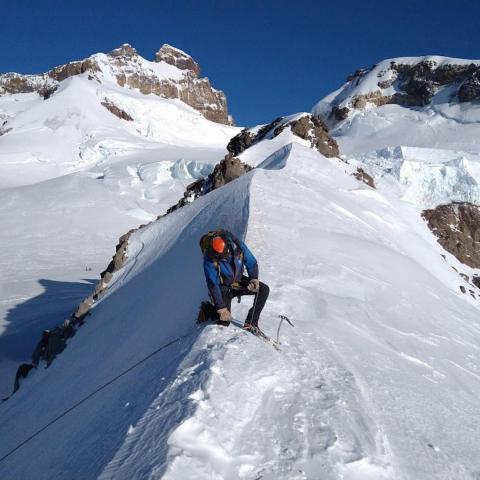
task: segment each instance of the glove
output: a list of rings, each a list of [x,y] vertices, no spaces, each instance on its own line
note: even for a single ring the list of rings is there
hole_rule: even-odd
[[[258,292],[259,290],[259,283],[260,283],[258,279],[251,279],[247,289],[252,292]]]
[[[230,311],[226,308],[220,308],[222,309],[218,309],[217,312],[219,316],[220,321],[225,322],[231,321],[232,318],[231,315]]]

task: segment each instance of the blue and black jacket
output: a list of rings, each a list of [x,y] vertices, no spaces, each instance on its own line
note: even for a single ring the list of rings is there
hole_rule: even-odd
[[[229,232],[225,239],[228,249],[228,253],[225,258],[217,258],[207,251],[204,256],[204,270],[208,288],[213,301],[217,309],[225,308],[225,303],[222,297],[221,286],[229,286],[239,282],[243,274],[244,268],[246,268],[250,279],[258,279],[258,267],[257,260],[248,248],[243,241],[239,240]]]

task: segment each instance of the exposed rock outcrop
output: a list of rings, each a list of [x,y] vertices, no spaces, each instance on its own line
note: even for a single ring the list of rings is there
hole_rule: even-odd
[[[473,268],[480,268],[480,207],[469,203],[453,203],[445,205],[441,205],[433,209],[424,211],[423,216],[426,220],[430,229],[438,238],[439,242],[443,248],[453,255],[461,262]]]
[[[58,82],[61,82],[68,78],[88,72],[93,73],[100,72],[101,70],[97,62],[93,59],[87,59],[80,61],[73,62],[60,66],[56,67],[48,72],[48,76]]]
[[[238,155],[251,146],[266,138],[270,134],[268,138],[272,138],[278,135],[282,130],[274,131],[278,126],[282,125],[283,117],[278,117],[270,123],[263,126],[255,132],[253,129],[245,128],[238,134],[231,139],[227,145],[227,150],[234,155]]]
[[[133,119],[128,113],[121,109],[112,102],[107,99],[103,101],[102,100],[101,104],[114,115],[123,120],[129,121],[133,121]]]
[[[5,125],[7,125],[7,121],[5,121],[0,127],[0,136],[4,135],[10,131],[11,131],[11,128],[9,128]]]
[[[377,188],[376,187],[374,180],[371,175],[368,174],[363,168],[359,167],[355,173],[353,173],[353,176],[358,179],[358,180],[363,182],[369,186],[373,188]]]
[[[94,302],[103,296],[106,291],[114,273],[119,270],[124,264],[127,258],[126,253],[129,239],[133,232],[137,230],[146,227],[142,225],[136,229],[132,229],[120,237],[117,245],[115,253],[106,269],[100,274],[100,279],[95,288],[93,293],[84,299],[73,314],[71,318],[75,321],[82,321],[89,312]]]
[[[229,142],[227,146],[227,150],[233,155],[238,155],[255,143],[256,139],[256,135],[250,132],[249,129],[245,128],[238,134],[232,138]]]
[[[107,54],[110,57],[115,58],[120,57],[133,59],[137,57],[138,53],[136,49],[129,44],[127,43],[126,43],[121,46],[115,49],[114,49]]]
[[[58,87],[55,81],[50,78],[47,74],[39,75],[22,75],[14,73],[9,73],[0,75],[0,96],[7,94],[30,93],[36,92],[45,99],[49,98],[55,91]]]
[[[162,61],[172,65],[182,70],[189,70],[195,77],[199,77],[200,73],[200,68],[197,62],[195,62],[191,56],[180,50],[167,44],[164,44],[155,55],[155,62],[160,62]]]
[[[471,76],[471,77],[465,80],[460,87],[457,93],[458,98],[462,102],[468,102],[480,99],[480,70],[476,70]]]
[[[224,93],[213,88],[208,78],[200,78],[200,66],[189,55],[169,45],[163,45],[155,55],[155,62],[168,64],[176,68],[164,71],[156,67],[156,63],[143,59],[131,45],[125,44],[105,55],[94,55],[89,58],[59,66],[46,73],[38,75],[23,75],[12,73],[0,75],[0,95],[36,92],[45,99],[49,98],[56,90],[61,82],[71,77],[88,73],[88,78],[101,81],[104,75],[115,78],[120,86],[137,89],[144,94],[153,94],[167,98],[179,99],[198,111],[208,119],[215,122],[230,125],[234,124],[233,118],[228,114],[227,101]]]
[[[287,124],[287,126],[290,126],[292,132],[299,137],[310,142],[312,148],[316,149],[323,155],[327,157],[337,157],[339,154],[339,150],[337,142],[330,136],[326,124],[317,116],[308,115],[302,117]]]
[[[288,127],[294,135],[310,142],[311,147],[316,149],[322,154],[327,157],[335,157],[339,155],[339,150],[337,142],[330,136],[328,128],[319,116],[304,114],[306,115],[291,120],[287,118],[280,117],[256,131],[252,129],[243,129],[241,132],[231,139],[227,146],[227,150],[234,155],[238,155],[251,146],[261,141],[261,140],[274,138]]]
[[[190,203],[199,197],[219,188],[252,170],[252,167],[242,162],[231,154],[227,154],[221,162],[216,165],[213,171],[207,178],[198,180],[187,186],[186,190],[183,197],[178,203],[167,210],[167,214],[172,212]]]
[[[350,111],[349,108],[345,107],[340,107],[335,105],[332,107],[331,116],[337,121],[341,121],[346,119],[347,118]]]
[[[188,55],[183,52],[168,45],[162,46],[154,58],[157,63],[164,62],[177,68],[181,71],[178,77],[173,79],[158,76],[154,68],[146,68],[144,60],[140,57],[135,49],[126,43],[121,47],[110,52],[108,56],[114,67],[113,72],[119,85],[137,89],[144,94],[153,94],[167,98],[177,98],[199,111],[208,119],[215,122],[231,125],[234,123],[228,112],[226,97],[223,92],[212,87],[208,78],[198,78],[201,69],[196,62]]]

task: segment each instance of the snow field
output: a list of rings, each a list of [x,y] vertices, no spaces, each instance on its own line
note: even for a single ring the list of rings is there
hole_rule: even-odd
[[[158,396],[154,407],[161,412],[175,399],[190,405],[177,420],[167,439],[161,415],[152,410],[135,426],[135,437],[128,436],[100,478],[313,479],[403,479],[474,478],[478,467],[474,446],[479,433],[476,419],[478,380],[474,359],[478,359],[478,308],[457,295],[459,278],[446,263],[437,261],[441,251],[412,206],[385,197],[344,174],[343,165],[336,160],[328,160],[296,143],[278,153],[268,162],[273,170],[256,170],[250,190],[250,211],[247,241],[260,260],[261,279],[271,286],[271,297],[262,316],[262,326],[269,332],[275,333],[278,312],[286,314],[295,322],[295,328],[283,327],[284,348],[280,353],[246,333],[232,328],[206,327],[167,388]],[[234,317],[243,319],[250,302],[244,299],[240,306],[233,304]],[[158,450],[165,440],[169,447],[166,460],[158,461]],[[439,430],[438,417],[445,421]]]
[[[447,118],[431,108],[419,109],[412,109],[401,107],[397,105],[386,105],[369,110],[355,112],[353,116],[340,123],[330,131],[339,144],[340,150],[343,154],[363,153],[400,145],[404,146],[417,147],[447,149],[471,152],[476,152],[480,150],[479,138],[480,124],[480,113],[474,122],[465,123],[459,120]]]

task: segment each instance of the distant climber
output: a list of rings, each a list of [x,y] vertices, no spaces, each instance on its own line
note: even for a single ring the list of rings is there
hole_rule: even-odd
[[[203,301],[198,318],[199,323],[212,319],[222,326],[229,326],[231,319],[231,302],[233,298],[248,295],[256,295],[245,321],[244,328],[252,331],[258,328],[259,317],[269,295],[269,287],[258,279],[259,274],[257,261],[245,243],[226,230],[215,230],[203,235],[200,241],[200,245],[204,258],[204,270],[207,284],[213,304]],[[243,275],[245,267],[249,276]]]

